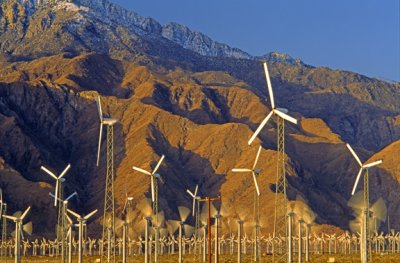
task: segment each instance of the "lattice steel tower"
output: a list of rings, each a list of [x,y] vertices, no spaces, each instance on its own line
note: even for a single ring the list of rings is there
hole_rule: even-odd
[[[115,225],[115,213],[114,190],[114,152],[113,148],[114,144],[113,140],[114,136],[114,126],[117,122],[117,119],[111,118],[105,118],[102,113],[100,97],[97,97],[97,100],[96,100],[100,118],[100,128],[98,145],[97,164],[99,164],[101,144],[102,135],[102,131],[103,125],[107,125],[107,136],[106,140],[107,154],[106,158],[107,162],[105,189],[104,210],[103,219],[102,246],[107,245],[107,251],[106,255],[104,252],[101,255],[101,262],[115,263],[115,241],[116,236]],[[102,248],[101,251],[104,251]]]
[[[276,183],[275,202],[274,225],[274,237],[284,237],[282,240],[280,249],[274,248],[273,255],[273,262],[286,262],[288,257],[287,250],[287,207],[286,184],[286,178],[285,174],[286,170],[285,163],[285,148],[284,131],[285,119],[278,117],[277,120],[277,168]]]
[[[7,241],[7,220],[5,218],[1,218],[0,220],[2,220],[2,241],[1,252],[1,256],[7,256],[7,246],[5,246],[5,244]],[[6,214],[7,210],[7,205],[6,203],[2,203],[3,207],[2,214]]]

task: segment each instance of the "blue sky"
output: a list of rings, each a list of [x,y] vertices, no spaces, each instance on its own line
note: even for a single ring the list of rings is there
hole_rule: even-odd
[[[390,80],[400,81],[400,0],[333,0],[329,1],[313,0],[278,0],[274,1],[266,0],[213,0],[204,0],[200,1],[190,0],[110,0],[142,15],[151,17],[163,24],[173,21],[186,25],[193,30],[202,32],[216,40],[241,49],[253,55],[260,55],[273,51],[287,53],[292,56],[301,58],[305,63],[317,66],[327,66],[334,69],[341,69],[350,70],[370,76]]]

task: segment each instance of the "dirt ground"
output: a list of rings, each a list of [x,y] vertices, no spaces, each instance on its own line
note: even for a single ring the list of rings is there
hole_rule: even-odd
[[[360,262],[359,255],[330,255],[327,254],[323,255],[311,255],[309,263],[324,263],[328,262],[329,258],[334,258],[336,263],[356,263]],[[21,257],[21,263],[57,263],[61,262],[61,258],[51,257]],[[386,255],[378,255],[372,254],[372,262],[385,263],[400,263],[400,254]],[[159,258],[159,263],[174,263],[178,262],[178,255],[164,255]],[[220,259],[220,263],[234,263],[238,261],[236,255],[222,255]],[[144,262],[144,257],[142,256],[127,257],[127,263],[135,263]],[[190,255],[185,255],[183,262],[202,262],[201,258]],[[83,263],[94,263],[99,262],[99,256],[94,256],[92,257],[83,257]],[[4,258],[4,257],[0,259],[0,263],[13,263],[15,259],[10,257]],[[247,263],[253,262],[251,256],[247,255],[243,255],[242,262]],[[260,262],[267,263],[272,262],[272,256],[263,256]],[[296,254],[293,259],[293,262],[298,262],[298,258]],[[116,258],[118,263],[122,262],[121,258]],[[73,258],[73,263],[78,261],[76,257]],[[154,262],[154,257],[153,259],[149,262]],[[302,262],[305,262],[304,256]]]

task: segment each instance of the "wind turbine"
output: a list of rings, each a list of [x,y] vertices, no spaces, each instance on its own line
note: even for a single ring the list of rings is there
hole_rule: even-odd
[[[285,143],[284,134],[284,125],[286,120],[294,124],[297,124],[297,120],[287,114],[288,110],[283,108],[277,108],[275,104],[274,97],[267,64],[265,61],[263,64],[271,105],[271,111],[264,119],[254,133],[248,142],[249,146],[252,143],[267,123],[270,118],[274,115],[277,117],[277,151],[278,155],[277,160],[277,172],[275,200],[274,232],[274,237],[282,236],[287,237],[287,217],[288,219],[287,210],[286,183],[285,172],[285,151],[284,147]],[[287,261],[287,248],[282,253],[278,254],[274,248],[273,261]],[[285,243],[282,247],[287,247]]]
[[[257,194],[259,197],[260,193],[259,188],[257,180],[257,176],[260,174],[261,170],[256,168],[257,163],[262,149],[262,146],[259,146],[259,147],[255,160],[251,169],[247,168],[236,168],[232,169],[232,172],[240,172],[251,173],[253,177],[253,179]]]
[[[141,168],[134,166],[132,168],[137,171],[147,175],[151,176],[151,194],[152,202],[155,203],[158,201],[157,190],[157,180],[155,182],[155,179],[160,179],[162,180],[160,174],[157,173],[157,172],[165,157],[163,154],[155,167],[152,172],[150,172]]]
[[[62,262],[64,262],[68,259],[67,258],[65,255],[65,243],[67,235],[66,230],[67,232],[67,221],[66,216],[68,204],[69,200],[76,195],[77,195],[77,192],[75,192],[69,196],[64,200],[56,196],[51,193],[48,194],[57,201],[58,201],[62,204],[61,208],[62,214],[62,218],[61,225],[58,225],[59,228],[61,228],[61,250]]]
[[[185,230],[187,228],[185,224],[185,222],[190,213],[190,209],[187,208],[183,206],[179,206],[178,209],[181,221],[179,223],[178,221],[179,229],[179,240],[178,238],[179,246],[179,263],[182,263],[183,261],[182,253],[183,239],[183,230]],[[186,230],[185,233],[186,235]]]
[[[62,183],[66,180],[63,178],[70,168],[71,166],[69,163],[67,166],[62,172],[59,176],[57,176],[52,172],[50,170],[43,166],[41,166],[41,169],[49,175],[56,180],[55,196],[54,201],[54,206],[57,206],[57,198],[63,199],[62,198]]]
[[[197,195],[198,191],[198,186],[197,184],[194,193],[192,193],[188,188],[186,192],[191,196],[193,200],[192,211],[192,216],[195,216],[195,233],[194,240],[195,238],[194,246],[194,250],[196,254],[197,252],[197,239],[199,235],[198,230],[199,232],[200,224],[200,204],[199,200],[201,197]],[[196,202],[197,204],[197,210],[196,207]],[[196,216],[195,214],[196,212]]]
[[[82,263],[82,244],[83,238],[83,224],[98,211],[97,209],[93,211],[85,216],[82,216],[73,211],[69,209],[66,210],[71,214],[75,216],[78,222],[79,239],[78,246],[78,263]]]
[[[352,191],[352,196],[354,194],[363,171],[365,170],[364,177],[364,210],[363,225],[362,246],[363,250],[362,261],[364,263],[369,263],[369,230],[370,232],[369,225],[370,212],[369,205],[369,169],[382,163],[382,159],[371,163],[362,163],[357,155],[350,145],[346,144],[347,147],[360,167],[359,171],[356,178]]]
[[[308,262],[309,260],[309,248],[310,230],[313,222],[314,222],[316,215],[306,203],[304,199],[300,196],[298,195],[296,198],[296,203],[294,208],[295,212],[299,217],[299,237],[301,237],[302,231],[301,233],[302,225],[303,224],[305,224],[306,231],[305,232],[305,261]],[[302,240],[303,239],[299,238],[299,247],[302,247]],[[301,253],[299,253],[299,262],[303,261],[302,260]]]
[[[59,202],[58,211],[58,213],[56,231],[57,238],[58,242],[64,242],[62,241],[65,237],[65,229],[62,225],[65,220],[63,210],[61,204],[63,203],[57,199],[63,199],[63,188],[62,186],[65,181],[64,177],[72,165],[68,164],[65,169],[61,172],[61,174],[57,176],[51,171],[47,168],[43,166],[41,166],[41,170],[43,171],[56,180],[55,194],[54,203],[55,208]]]
[[[103,223],[102,240],[103,244],[108,243],[108,244],[115,243],[116,232],[115,231],[115,211],[114,188],[114,148],[113,150],[114,142],[113,144],[114,136],[114,125],[119,121],[114,118],[104,117],[102,110],[100,97],[98,96],[96,99],[100,122],[99,138],[98,142],[97,161],[97,166],[99,166],[101,145],[103,129],[103,125],[107,125],[107,160],[106,181],[105,194]],[[115,263],[115,247],[106,253],[108,254],[106,259],[108,263]],[[105,256],[101,254],[101,262],[105,261]]]
[[[30,205],[24,212],[22,215],[16,215],[19,213],[14,214],[14,216],[4,215],[2,215],[3,217],[11,220],[15,222],[15,263],[20,263],[21,261],[21,252],[20,248],[21,244],[21,236],[25,226],[22,226],[23,221],[27,215],[31,208]],[[31,223],[29,227],[28,223],[26,228],[25,229],[26,232],[31,232]]]
[[[156,227],[158,224],[157,220],[158,216],[158,183],[157,181],[158,179],[162,181],[161,175],[157,173],[157,172],[163,161],[166,155],[162,155],[152,172],[150,172],[141,168],[134,166],[132,168],[137,171],[150,176],[151,178],[151,196],[153,204],[153,213],[155,216],[156,221],[155,223]],[[156,232],[155,239],[156,237],[155,244],[155,262],[158,262],[158,229],[157,227],[155,234]]]
[[[259,146],[255,160],[251,169],[245,168],[236,168],[232,169],[232,172],[251,172],[252,174],[255,187],[256,190],[254,198],[254,211],[255,241],[254,252],[255,250],[254,256],[255,254],[255,260],[258,261],[259,257],[259,253],[258,249],[259,247],[258,243],[259,229],[259,199],[260,193],[258,184],[257,180],[257,176],[261,173],[261,169],[256,168],[262,148],[262,146]]]

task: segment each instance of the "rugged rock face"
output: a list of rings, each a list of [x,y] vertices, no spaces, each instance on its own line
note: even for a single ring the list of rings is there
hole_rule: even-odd
[[[0,50],[12,54],[25,57],[37,57],[46,54],[56,54],[63,51],[95,51],[103,53],[109,53],[116,58],[132,59],[139,53],[149,53],[149,49],[157,56],[164,56],[171,47],[173,52],[178,53],[176,45],[205,56],[218,56],[249,59],[253,57],[243,51],[215,41],[200,32],[194,32],[185,26],[173,23],[163,26],[153,19],[141,16],[106,0],[52,0],[44,1],[2,0],[0,8]]]
[[[251,55],[236,48],[232,48],[227,45],[219,43],[213,40],[207,36],[199,32],[195,32],[191,31],[188,27],[175,23],[169,23],[162,28],[162,36],[174,42],[187,49],[192,50],[202,55],[207,56],[227,57],[249,59],[253,58]]]
[[[103,111],[121,121],[115,128],[116,202],[119,216],[125,200],[125,189],[134,197],[135,219],[140,222],[144,197],[149,197],[150,178],[131,170],[133,165],[149,170],[163,153],[167,156],[160,170],[165,182],[160,187],[160,209],[164,211],[168,219],[178,219],[177,205],[191,206],[191,199],[184,191],[198,184],[202,196],[221,194],[227,215],[234,217],[240,212],[249,215],[246,219],[250,226],[253,205],[254,189],[250,175],[232,173],[231,168],[246,167],[252,164],[259,142],[264,147],[260,161],[261,214],[272,216],[276,167],[276,125],[274,120],[269,123],[253,147],[247,146],[247,141],[260,122],[269,112],[269,105],[261,63],[254,59],[238,59],[220,52],[212,53],[220,57],[201,56],[201,47],[194,52],[182,47],[186,42],[177,43],[180,29],[195,38],[204,39],[187,29],[171,24],[169,33],[150,19],[129,18],[128,12],[102,1],[92,1],[90,6],[83,1],[1,1],[0,68],[0,184],[11,213],[34,204],[30,217],[36,227],[36,234],[51,233],[57,216],[47,192],[54,191],[54,181],[39,170],[42,164],[59,173],[69,162],[73,165],[66,178],[65,192],[78,191],[80,197],[71,204],[73,208],[83,212],[103,206],[105,175],[105,146],[103,141],[101,164],[98,168],[95,164],[99,123],[94,98],[102,95]],[[286,58],[269,64],[277,105],[288,109],[300,121],[298,126],[286,124],[286,150],[288,161],[288,199],[293,200],[300,194],[318,215],[317,223],[347,228],[352,215],[347,203],[358,167],[343,143],[350,142],[359,153],[362,160],[384,158],[384,165],[371,171],[371,198],[373,202],[381,195],[387,202],[391,216],[397,212],[400,172],[397,166],[397,151],[400,138],[400,86],[349,72],[310,67]],[[96,17],[96,8],[111,18],[115,9],[121,20],[141,24],[136,27],[129,27],[116,20]],[[400,227],[400,221],[393,215],[390,223],[395,227]],[[177,40],[154,37],[158,34],[169,34]],[[271,231],[272,225],[265,223],[265,231]],[[101,226],[92,224],[93,231]],[[266,215],[263,220],[271,221]],[[96,221],[101,219],[101,211]]]

